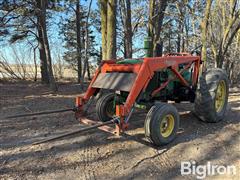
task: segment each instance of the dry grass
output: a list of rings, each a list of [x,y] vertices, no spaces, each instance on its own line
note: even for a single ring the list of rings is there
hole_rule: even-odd
[[[16,75],[17,77],[18,75],[19,79],[33,80],[35,75],[35,69],[34,65],[11,65],[9,66],[10,70],[14,73],[11,73],[2,67],[0,65],[0,78],[5,79],[16,79]],[[55,77],[58,78],[76,78],[77,76],[77,72],[65,65],[66,66],[59,67],[59,65],[54,65],[53,68]],[[39,65],[37,68],[37,78],[41,78],[40,67]]]

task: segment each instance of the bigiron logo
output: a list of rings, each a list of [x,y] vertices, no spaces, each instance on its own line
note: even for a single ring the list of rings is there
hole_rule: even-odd
[[[197,161],[184,161],[182,162],[181,163],[181,175],[183,176],[192,175],[196,176],[197,179],[203,179],[207,177],[207,176],[222,175],[236,175],[237,171],[235,166],[233,165],[226,165],[228,166],[221,165],[217,165],[210,163],[212,162],[207,162],[207,164],[203,165],[199,165],[195,162]]]

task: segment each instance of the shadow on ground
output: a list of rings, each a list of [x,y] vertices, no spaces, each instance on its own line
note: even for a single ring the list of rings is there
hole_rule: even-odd
[[[143,128],[146,112],[141,111],[134,114],[130,121],[131,126],[128,132],[119,138],[110,138],[112,135],[97,130],[42,145],[32,146],[31,143],[47,137],[57,135],[74,130],[81,127],[74,117],[72,113],[65,113],[61,115],[45,116],[30,118],[23,118],[7,120],[1,120],[0,135],[0,147],[1,151],[0,166],[0,177],[26,177],[29,175],[36,176],[64,171],[72,169],[79,172],[85,169],[92,169],[93,175],[100,179],[117,177],[126,179],[155,177],[174,178],[179,176],[180,161],[184,159],[191,158],[195,159],[200,164],[204,164],[208,161],[220,160],[222,164],[236,161],[239,157],[239,153],[231,152],[237,149],[231,147],[238,143],[239,135],[239,128],[240,109],[238,110],[240,103],[239,95],[236,91],[231,97],[233,98],[230,103],[231,108],[227,114],[226,119],[218,123],[205,123],[197,119],[191,113],[193,106],[189,104],[175,104],[181,114],[181,121],[179,133],[175,141],[168,145],[163,147],[155,147],[145,139]],[[51,95],[45,93],[41,86],[33,87],[32,90],[28,90],[29,95],[23,94],[21,90],[17,91],[22,98],[13,101],[10,96],[1,100],[0,115],[3,116],[17,114],[22,110],[30,109],[31,111],[56,109],[68,107],[75,101],[71,94],[79,94],[80,91],[78,86],[68,84],[63,86],[59,94]],[[107,161],[113,162],[102,169],[109,169],[109,172],[105,170],[97,170]],[[197,153],[192,155],[193,149],[201,151],[202,156]],[[90,113],[90,117],[94,117],[94,104]],[[9,88],[15,87],[12,84],[11,87],[5,87],[5,92]],[[40,88],[39,94],[35,92]],[[136,157],[141,152],[142,156]],[[15,90],[10,92],[15,94]],[[238,100],[233,100],[236,96]],[[18,107],[14,112],[14,107]],[[226,135],[221,137],[224,132]],[[26,86],[20,86],[21,89]],[[75,157],[72,161],[71,157]],[[132,158],[132,162],[128,161]],[[149,157],[149,152],[152,153]]]

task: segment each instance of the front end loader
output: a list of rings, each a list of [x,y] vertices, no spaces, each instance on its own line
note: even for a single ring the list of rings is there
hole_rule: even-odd
[[[148,110],[144,125],[146,138],[151,142],[158,146],[170,143],[176,136],[179,126],[179,115],[177,110],[173,105],[166,103],[169,101],[174,101],[177,103],[184,101],[188,101],[194,104],[194,114],[198,116],[201,120],[208,122],[217,122],[223,119],[226,112],[228,99],[228,90],[229,88],[227,74],[221,69],[212,69],[206,70],[203,74],[199,74],[202,64],[200,56],[196,56],[186,53],[172,53],[159,57],[150,57],[134,59],[113,60],[103,61],[97,70],[85,94],[76,98],[76,117],[82,117],[85,105],[92,97],[100,96],[97,101],[96,106],[96,111],[98,119],[103,122],[107,122],[115,118],[115,125],[116,123],[115,133],[119,134],[127,129],[129,125],[129,120],[135,108],[144,107]]]

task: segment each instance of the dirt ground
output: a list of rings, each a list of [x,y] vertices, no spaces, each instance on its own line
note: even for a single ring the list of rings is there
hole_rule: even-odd
[[[225,120],[219,123],[205,123],[200,121],[190,113],[194,105],[188,103],[180,104],[175,104],[180,113],[181,121],[179,133],[175,141],[168,145],[163,147],[154,147],[145,140],[143,126],[146,112],[139,112],[134,114],[130,120],[132,122],[130,130],[124,135],[120,137],[116,137],[108,133],[97,130],[44,144],[32,146],[32,143],[47,137],[69,132],[83,126],[74,117],[73,113],[69,112],[49,116],[33,117],[13,119],[2,119],[4,116],[38,111],[59,109],[63,108],[72,107],[76,95],[80,93],[80,88],[78,84],[64,83],[59,85],[60,91],[56,94],[52,94],[44,85],[29,83],[0,83],[0,179],[115,179],[195,179],[196,175],[181,176],[180,169],[180,165],[181,161],[195,161],[200,165],[205,165],[209,160],[212,164],[221,165],[235,165],[237,168],[237,174],[233,175],[217,175],[213,177],[216,179],[240,179],[240,102],[240,88],[235,88],[231,89],[229,100],[228,112]],[[89,118],[95,119],[94,104],[90,109]]]

